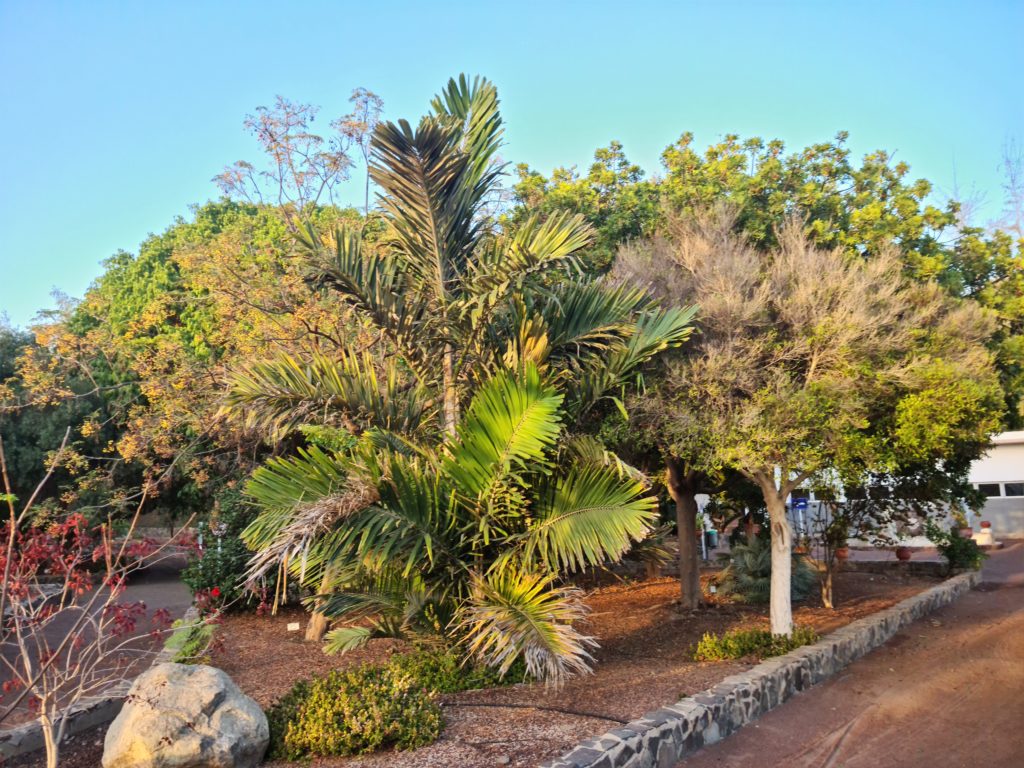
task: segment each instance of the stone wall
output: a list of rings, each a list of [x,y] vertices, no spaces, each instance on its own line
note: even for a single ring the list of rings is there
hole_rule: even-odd
[[[545,764],[544,768],[673,768],[679,760],[708,744],[717,742],[802,691],[829,677],[888,640],[897,632],[915,620],[957,599],[978,583],[981,572],[972,571],[952,578],[893,607],[852,623],[830,634],[818,642],[763,662],[745,673],[728,677],[711,689],[648,713],[637,720],[594,739],[586,740],[564,756]]]

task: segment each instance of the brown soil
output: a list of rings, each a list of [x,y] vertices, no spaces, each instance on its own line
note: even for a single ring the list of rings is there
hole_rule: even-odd
[[[437,743],[410,753],[389,752],[354,758],[318,759],[304,765],[314,766],[411,768],[458,765],[468,768],[498,765],[535,766],[571,748],[582,739],[594,736],[667,703],[708,688],[729,675],[748,668],[757,660],[709,663],[692,662],[692,648],[705,632],[721,633],[731,629],[768,626],[766,609],[720,601],[692,613],[677,610],[678,584],[672,579],[660,578],[634,584],[605,587],[593,591],[587,599],[592,611],[585,629],[600,640],[595,674],[568,682],[561,690],[523,684],[442,697],[447,729]],[[295,681],[333,669],[382,660],[406,647],[396,640],[375,640],[362,650],[341,656],[325,656],[316,645],[302,641],[302,631],[289,633],[285,625],[295,620],[306,626],[302,613],[288,610],[275,617],[229,616],[219,632],[224,644],[212,660],[264,707],[286,692]],[[838,609],[829,612],[814,600],[795,610],[795,621],[824,634],[861,617],[883,609],[936,583],[928,578],[851,573],[838,573],[835,588]],[[81,748],[92,754],[94,762],[68,762],[68,766],[98,765],[100,751],[91,741]],[[267,763],[276,768],[300,764]]]

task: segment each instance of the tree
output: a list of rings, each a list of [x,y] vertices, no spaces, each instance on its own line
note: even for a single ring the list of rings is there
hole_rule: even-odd
[[[619,244],[651,234],[660,216],[660,194],[657,184],[644,180],[644,173],[640,167],[629,162],[620,143],[614,140],[608,147],[596,150],[593,163],[585,176],[579,175],[574,168],[556,168],[548,178],[522,164],[516,167],[518,181],[513,188],[513,207],[507,218],[511,222],[520,222],[537,213],[545,217],[565,212],[578,213],[596,230],[595,241],[585,261],[587,268],[599,272],[607,271]]]
[[[313,605],[326,616],[342,618],[374,613],[381,632],[433,628],[504,671],[520,655],[535,675],[555,680],[586,667],[588,640],[570,627],[581,611],[576,594],[554,585],[557,574],[617,559],[647,528],[652,509],[639,484],[594,442],[566,431],[651,356],[687,338],[692,311],[660,309],[640,292],[565,277],[575,269],[574,255],[589,242],[590,230],[580,216],[531,217],[512,230],[498,230],[481,212],[502,171],[494,162],[502,130],[495,87],[484,79],[451,81],[415,129],[406,121],[381,123],[374,134],[371,172],[391,235],[379,248],[365,248],[357,234],[342,227],[326,238],[310,228],[305,242],[323,285],[341,297],[378,339],[380,355],[366,349],[307,359],[284,358],[239,369],[233,380],[227,407],[247,413],[250,425],[278,437],[308,423],[349,430],[361,439],[349,453],[309,449],[258,470],[249,488],[264,510],[244,536],[256,551],[252,573],[285,566],[304,582],[318,585]],[[339,649],[366,637],[365,629],[340,628],[329,636]]]
[[[910,462],[935,467],[956,454],[979,454],[999,424],[1001,392],[985,344],[992,330],[991,320],[971,302],[950,300],[937,285],[907,280],[900,256],[884,249],[868,258],[847,255],[842,248],[822,249],[812,244],[801,221],[790,221],[775,234],[778,245],[769,251],[755,250],[736,230],[735,212],[720,211],[672,221],[665,237],[622,250],[614,272],[621,279],[643,284],[666,302],[701,302],[701,324],[697,343],[667,362],[660,378],[630,408],[658,415],[676,453],[708,473],[732,467],[760,488],[769,514],[772,540],[772,632],[789,635],[792,625],[789,584],[792,535],[785,504],[792,490],[816,475],[832,471],[850,482],[874,470],[898,470]]]
[[[164,608],[150,612],[143,603],[123,600],[128,577],[147,559],[152,564],[165,555],[169,544],[159,545],[135,535],[141,503],[124,536],[116,537],[110,523],[93,528],[79,513],[38,521],[33,505],[58,464],[68,435],[50,463],[50,470],[18,511],[0,441],[0,469],[6,490],[1,498],[9,513],[0,528],[0,574],[0,617],[0,665],[5,679],[0,694],[0,724],[16,713],[24,702],[41,726],[45,744],[47,768],[58,767],[60,748],[71,708],[124,678],[138,659],[155,656],[151,634],[158,638],[170,627],[170,616]]]

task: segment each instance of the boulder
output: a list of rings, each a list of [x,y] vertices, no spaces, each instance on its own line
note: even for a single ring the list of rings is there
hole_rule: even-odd
[[[155,666],[134,681],[120,713],[111,725],[106,735],[102,764],[103,768],[251,768],[259,765],[269,743],[269,729],[266,716],[256,702],[244,694],[223,671],[209,666],[166,663]]]

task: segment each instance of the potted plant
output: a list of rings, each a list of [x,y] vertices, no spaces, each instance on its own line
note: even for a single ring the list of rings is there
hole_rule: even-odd
[[[952,516],[957,526],[959,534],[962,538],[971,538],[973,534],[973,529],[962,509],[953,509]]]

